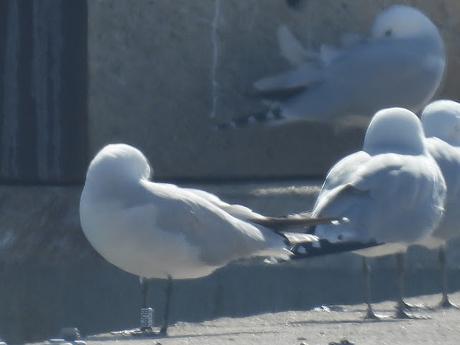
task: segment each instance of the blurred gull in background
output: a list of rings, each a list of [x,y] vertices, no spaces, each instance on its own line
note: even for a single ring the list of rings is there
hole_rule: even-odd
[[[403,107],[413,111],[419,111],[433,97],[441,82],[446,64],[446,57],[443,41],[437,28],[420,10],[404,5],[395,5],[386,9],[376,17],[372,27],[370,37],[363,39],[356,35],[345,35],[342,40],[342,47],[338,48],[326,45],[322,45],[319,52],[311,52],[305,49],[289,31],[286,27],[282,27],[277,31],[282,55],[294,66],[293,70],[257,81],[254,86],[262,98],[270,101],[270,111],[257,115],[234,119],[230,124],[221,124],[218,128],[243,127],[255,124],[276,125],[299,121],[327,122],[336,124],[357,125],[367,124],[371,116],[380,109],[391,107]]]
[[[203,191],[150,181],[151,169],[147,160],[141,152],[133,147],[123,144],[113,144],[105,147],[98,153],[89,165],[80,203],[80,218],[83,231],[91,244],[106,260],[123,270],[146,279],[155,278],[168,279],[168,285],[164,321],[160,334],[167,334],[169,303],[172,279],[191,279],[205,276],[234,260],[257,256],[271,257],[287,260],[293,255],[290,249],[293,245],[316,242],[316,236],[300,233],[279,232],[268,227],[279,228],[281,219],[264,217],[243,206],[227,204],[214,195]],[[322,219],[311,219],[311,215],[284,221],[284,226],[312,225],[316,224],[336,222],[334,218]],[[130,334],[156,334],[150,326],[125,333]],[[141,278],[143,294],[143,308],[146,308],[146,282]]]
[[[400,108],[391,108],[378,111],[372,119],[365,136],[363,150],[345,157],[332,167],[327,176],[315,205],[312,215],[318,217],[326,217],[332,214],[348,218],[348,222],[333,228],[327,225],[316,226],[314,233],[321,239],[326,239],[331,242],[352,241],[375,241],[384,245],[354,252],[363,256],[363,268],[366,285],[367,318],[376,319],[380,318],[374,312],[370,303],[370,288],[367,257],[372,257],[398,254],[398,263],[400,300],[397,306],[397,318],[413,317],[405,309],[402,303],[404,270],[403,254],[408,246],[430,235],[442,217],[446,190],[445,183],[440,170],[426,149],[422,126],[417,116],[408,110]]]
[[[449,301],[447,290],[446,244],[451,239],[460,236],[460,104],[456,102],[447,100],[440,100],[430,104],[423,110],[422,117],[422,123],[425,131],[426,141],[426,145],[430,154],[434,158],[441,170],[447,185],[446,210],[441,222],[432,235],[420,243],[418,243],[431,249],[439,248],[439,258],[441,267],[442,279],[442,299],[438,307],[442,308],[457,307]]]

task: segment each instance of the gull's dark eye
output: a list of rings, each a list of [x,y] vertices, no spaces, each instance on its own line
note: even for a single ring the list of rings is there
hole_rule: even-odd
[[[389,29],[385,31],[384,35],[387,37],[391,36],[392,35],[392,31],[393,30]]]

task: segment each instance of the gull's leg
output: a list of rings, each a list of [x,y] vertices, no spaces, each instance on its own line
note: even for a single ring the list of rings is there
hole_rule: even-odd
[[[142,298],[141,313],[141,320],[140,331],[144,333],[149,334],[153,333],[153,320],[152,309],[148,308],[147,301],[148,294],[149,288],[149,282],[146,278],[140,277],[140,285]]]
[[[415,310],[423,309],[427,308],[423,305],[413,304],[408,303],[404,301],[405,287],[405,253],[397,253],[396,256],[398,272],[398,301],[397,312],[399,313],[400,310],[404,310],[405,312]]]
[[[166,293],[166,297],[164,313],[164,322],[160,332],[161,335],[167,335],[167,330],[169,323],[170,308],[172,291],[172,277],[168,275],[167,282]]]
[[[449,299],[448,294],[448,277],[446,257],[446,247],[444,244],[439,250],[439,260],[442,279],[442,298],[437,308],[442,309],[446,309],[451,308],[460,309],[457,305],[453,304]]]
[[[139,280],[141,292],[142,300],[142,308],[146,308],[147,306],[148,285],[147,279],[140,277]]]
[[[374,321],[382,320],[384,317],[381,315],[377,315],[373,310],[371,303],[371,298],[370,275],[370,269],[369,264],[367,258],[363,256],[362,261],[362,265],[364,281],[364,292],[365,302],[367,306],[367,309],[366,314],[364,317],[365,320],[376,320]]]
[[[403,253],[396,254],[398,277],[398,300],[396,308],[396,312],[395,317],[399,319],[426,319],[429,317],[422,315],[416,315],[409,312],[408,309],[415,308],[415,307],[407,303],[403,300],[405,288],[405,254]]]
[[[158,336],[158,332],[153,329],[153,310],[147,306],[147,300],[149,284],[148,280],[142,277],[139,278],[141,292],[140,327],[135,329],[127,330],[112,332],[111,333],[116,335],[131,336]]]

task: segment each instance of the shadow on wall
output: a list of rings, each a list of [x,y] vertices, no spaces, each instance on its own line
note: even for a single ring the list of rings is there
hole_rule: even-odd
[[[0,3],[0,182],[19,183],[70,183],[81,182],[86,166],[87,84],[87,5],[86,1],[44,0],[21,1],[5,0]]]

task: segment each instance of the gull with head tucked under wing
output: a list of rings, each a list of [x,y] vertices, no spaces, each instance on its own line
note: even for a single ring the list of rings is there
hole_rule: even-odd
[[[433,97],[441,82],[446,65],[446,56],[443,40],[437,28],[427,16],[417,9],[406,5],[393,5],[382,12],[376,17],[371,30],[371,35],[366,38],[350,34],[343,38],[342,47],[338,48],[323,45],[318,52],[310,52],[301,45],[286,27],[281,27],[278,34],[282,54],[295,68],[274,76],[261,79],[253,84],[259,96],[270,103],[270,111],[252,116],[234,119],[231,123],[219,125],[221,129],[258,125],[275,126],[293,122],[305,121],[352,125],[359,125],[363,122],[368,123],[368,119],[378,110],[390,107],[403,107],[415,112],[420,110]]]
[[[403,254],[408,246],[425,238],[431,234],[443,216],[446,186],[440,170],[426,148],[422,126],[417,116],[408,110],[400,108],[391,108],[378,111],[372,119],[365,136],[363,150],[347,156],[334,165],[327,176],[312,213],[313,217],[327,217],[333,214],[339,217],[346,217],[349,221],[333,228],[327,224],[315,226],[314,234],[333,243],[351,241],[367,243],[373,241],[382,245],[371,248],[354,252],[363,256],[363,265],[366,287],[367,318],[378,319],[371,306],[367,257],[398,254],[399,288],[401,303],[403,292]],[[397,317],[411,317],[402,303],[397,304]]]
[[[431,236],[419,243],[417,243],[430,249],[439,248],[439,258],[442,276],[442,299],[438,307],[442,308],[457,307],[449,301],[447,289],[446,246],[448,241],[452,239],[460,236],[460,126],[460,103],[448,100],[438,100],[430,104],[423,110],[421,118],[425,133],[426,138],[425,142],[429,152],[436,161],[442,172],[447,186],[446,211],[440,223]]]
[[[123,144],[112,144],[103,148],[90,163],[80,203],[80,218],[83,231],[90,243],[102,257],[122,270],[146,279],[155,278],[168,279],[169,283],[164,318],[165,322],[160,334],[166,334],[167,328],[171,279],[192,279],[208,275],[232,261],[256,256],[271,257],[287,260],[292,257],[291,247],[301,244],[310,244],[317,241],[316,236],[303,233],[282,232],[282,228],[334,223],[341,223],[340,219],[329,217],[320,219],[305,215],[281,222],[278,218],[265,217],[243,206],[229,204],[210,193],[192,188],[181,188],[175,185],[150,181],[151,169],[146,157],[134,147]],[[149,326],[127,334],[158,334]],[[142,279],[144,305],[146,309],[146,286]]]

